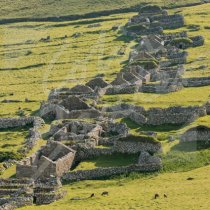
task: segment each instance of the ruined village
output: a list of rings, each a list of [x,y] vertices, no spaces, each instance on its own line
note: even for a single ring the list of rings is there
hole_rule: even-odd
[[[64,87],[53,89],[49,92],[48,100],[41,103],[37,116],[25,116],[18,118],[0,118],[0,129],[11,129],[23,127],[27,127],[29,133],[23,145],[19,151],[27,157],[17,161],[13,160],[5,161],[2,172],[15,165],[16,169],[15,177],[0,180],[0,210],[12,210],[23,206],[38,205],[47,205],[66,196],[66,193],[62,186],[63,183],[69,183],[80,182],[84,180],[95,180],[133,173],[157,173],[162,170],[163,164],[161,158],[163,150],[161,142],[157,140],[157,134],[155,130],[139,131],[138,135],[131,132],[126,123],[119,120],[125,118],[140,126],[157,126],[174,125],[184,127],[197,120],[210,114],[210,102],[206,101],[202,106],[173,106],[166,108],[159,107],[147,108],[128,103],[120,103],[110,106],[103,106],[102,97],[122,94],[149,93],[166,94],[183,90],[192,87],[202,87],[210,85],[210,77],[197,77],[185,78],[185,65],[187,61],[189,48],[196,48],[205,45],[205,40],[201,33],[199,36],[189,36],[186,31],[171,33],[164,32],[170,29],[179,29],[185,25],[185,17],[181,14],[170,14],[167,10],[155,5],[149,5],[141,8],[138,14],[132,17],[125,25],[113,28],[111,30],[119,30],[120,34],[136,42],[136,46],[131,49],[125,65],[117,74],[113,81],[106,81],[103,74],[97,75],[88,82],[83,84],[79,83],[71,88]],[[114,154],[123,154],[127,155],[134,154],[138,156],[138,160],[126,166],[106,167],[100,167],[88,170],[74,170],[80,162],[105,155],[110,156]],[[210,126],[199,125],[191,128],[182,133],[179,137],[180,144],[186,142],[194,144],[198,142],[200,146],[210,145]],[[50,124],[46,139],[46,143],[33,154],[28,156],[29,152],[36,146],[38,140],[43,138],[41,129],[46,123]],[[171,142],[175,141],[175,136],[171,135],[167,140]],[[124,54],[122,49],[118,54]]]

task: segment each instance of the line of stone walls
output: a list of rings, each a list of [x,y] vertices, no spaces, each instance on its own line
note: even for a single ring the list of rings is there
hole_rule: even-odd
[[[139,92],[139,90],[140,86],[138,85],[118,85],[120,86],[109,87],[106,92],[105,94],[108,95],[125,94],[131,94]]]
[[[0,129],[4,129],[15,128],[29,126],[37,127],[41,127],[43,123],[43,120],[41,118],[37,117],[24,117],[20,118],[0,118]]]
[[[210,85],[210,77],[198,77],[196,78],[186,78],[182,79],[183,86],[186,87],[197,87],[206,86]]]
[[[29,125],[33,126],[34,121],[34,117],[24,117],[22,118],[0,118],[0,129],[4,129],[13,128],[20,127],[31,126]]]
[[[106,178],[118,175],[124,174],[128,174],[132,172],[153,172],[157,171],[161,169],[161,166],[156,164],[148,164],[150,165],[145,166],[147,165],[142,166],[140,165],[133,165],[118,167],[97,168],[96,169],[80,171],[70,172],[65,175],[64,176],[62,179],[63,182],[71,182],[83,180],[94,180]]]
[[[114,146],[114,150],[120,153],[127,154],[135,154],[139,153],[143,151],[145,151],[149,152],[153,154],[158,152],[161,151],[161,143],[159,142],[140,142],[133,140],[133,141],[127,137],[127,140],[121,140],[115,141]]]
[[[0,210],[11,210],[22,207],[26,206],[30,206],[33,205],[33,196],[28,196],[30,197],[25,197],[9,198],[0,198]]]
[[[207,113],[206,106],[195,106],[183,107],[179,106],[166,108],[151,108],[147,111],[142,107],[135,106],[122,104],[123,105],[119,105],[111,107],[104,108],[105,113],[110,117],[116,118],[117,117],[127,117],[129,118],[138,124],[155,125],[172,124],[177,125],[181,125],[183,124],[192,122],[199,117],[201,117],[207,115]]]
[[[183,87],[182,85],[178,84],[172,84],[168,83],[170,84],[163,84],[165,85],[159,84],[149,84],[143,85],[141,91],[145,93],[160,93],[164,94],[174,92],[176,92],[182,89]]]
[[[102,155],[112,155],[115,151],[112,147],[110,148],[91,148],[81,147],[77,147],[76,151],[76,156],[74,161],[75,163],[90,159],[96,157],[98,157]]]
[[[49,204],[55,201],[63,198],[66,194],[66,192],[62,191],[61,192],[53,193],[54,194],[50,193],[37,193],[35,197],[36,201],[36,205],[44,205]]]

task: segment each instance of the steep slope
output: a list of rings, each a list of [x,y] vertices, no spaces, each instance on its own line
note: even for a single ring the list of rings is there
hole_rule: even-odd
[[[9,1],[0,0],[1,10],[0,19],[19,18],[35,18],[54,17],[74,15],[81,15],[83,14],[92,13],[109,10],[112,11],[118,9],[119,11],[123,9],[128,9],[132,8],[133,12],[136,8],[137,11],[142,5],[142,3],[152,3],[169,6],[169,7],[191,3],[199,3],[199,0],[195,0],[177,1],[174,4],[174,1],[152,0],[151,1],[137,0],[82,0],[78,1],[74,0],[16,0],[18,1],[8,0]]]

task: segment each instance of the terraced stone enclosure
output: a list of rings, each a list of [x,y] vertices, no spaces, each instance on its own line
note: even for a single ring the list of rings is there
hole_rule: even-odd
[[[198,183],[189,186],[189,181],[208,179],[201,175],[209,170],[210,155],[209,147],[210,143],[209,90],[210,81],[209,58],[209,33],[207,17],[210,19],[209,4],[166,10],[156,5],[142,6],[138,13],[126,13],[74,21],[52,22],[30,22],[6,24],[0,26],[9,35],[0,48],[1,65],[0,72],[2,82],[0,96],[0,167],[1,171],[0,190],[0,209],[4,210],[20,208],[24,210],[41,208],[55,210],[64,208],[81,209],[110,209],[116,205],[116,209],[145,209],[147,205],[153,209],[161,208],[188,209],[208,209],[199,201],[195,204],[192,193]],[[183,192],[179,197],[175,188],[179,186],[174,179],[183,184],[184,191],[189,191],[190,199],[184,199],[187,195]],[[21,142],[15,142],[17,131],[21,137]],[[139,184],[141,195],[133,196],[138,193],[135,182]],[[158,194],[159,203],[152,197]],[[206,184],[205,193],[210,192]],[[206,20],[201,17],[206,15]],[[187,201],[183,205],[183,199]]]

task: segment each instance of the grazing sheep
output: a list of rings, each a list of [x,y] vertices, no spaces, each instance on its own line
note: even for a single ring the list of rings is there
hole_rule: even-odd
[[[104,193],[103,191],[101,195],[104,196],[108,196],[109,194],[109,193],[105,191]]]
[[[96,196],[94,195],[96,194],[92,193],[89,198],[92,198]]]
[[[156,193],[154,197],[154,199],[156,199],[160,197],[159,194]]]

